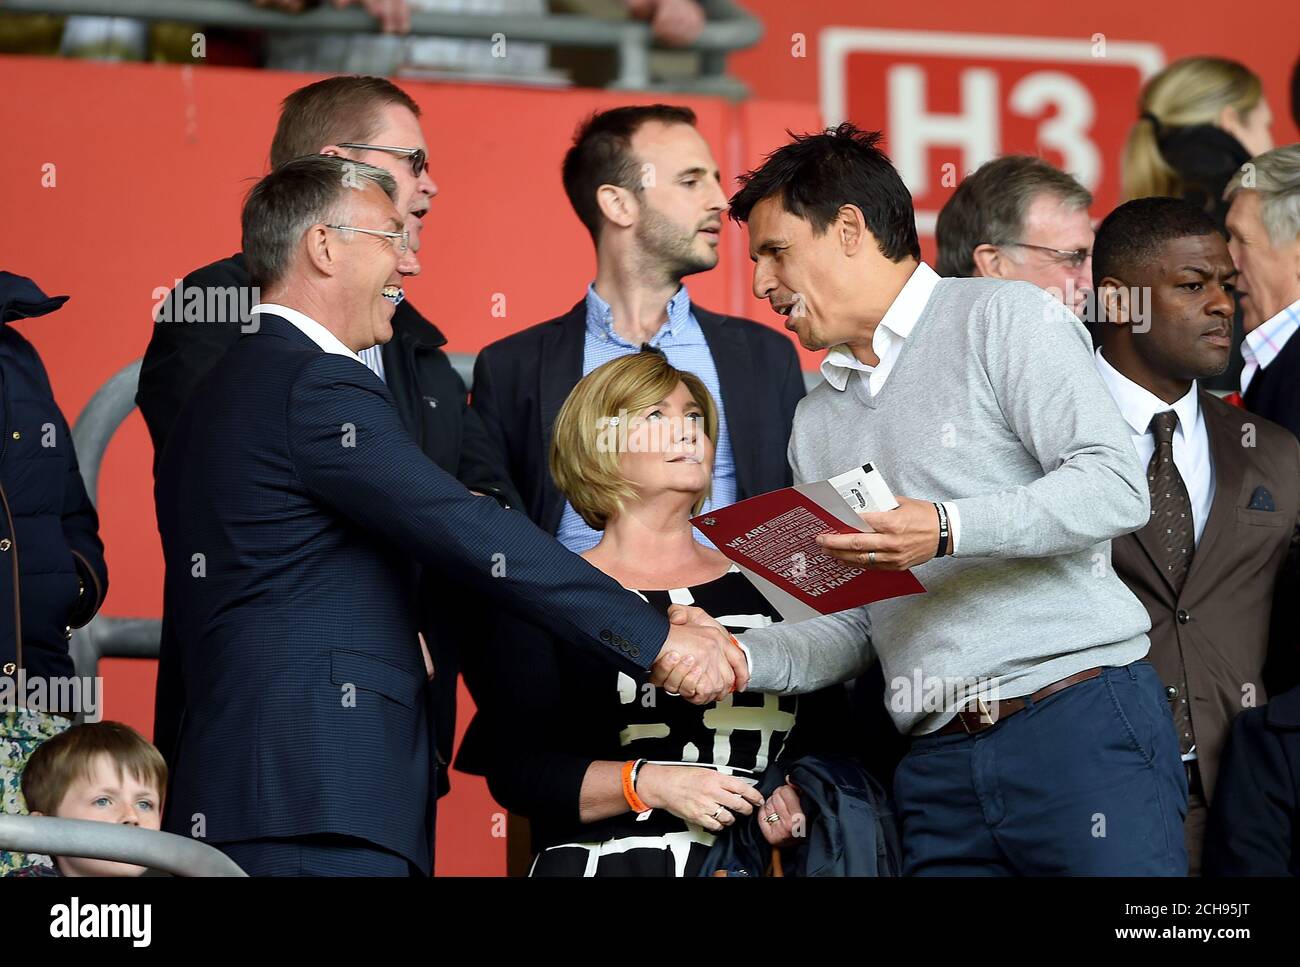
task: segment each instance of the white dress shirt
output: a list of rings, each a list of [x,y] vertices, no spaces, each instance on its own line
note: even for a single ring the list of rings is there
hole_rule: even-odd
[[[875,396],[880,390],[896,362],[905,342],[929,300],[940,278],[928,264],[920,262],[877,326],[872,339],[872,348],[879,361],[874,367],[859,360],[847,345],[834,346],[829,350],[820,367],[821,374],[828,384],[843,392],[855,371],[868,395]],[[955,554],[958,548],[959,514],[954,502],[944,501],[949,520],[951,554]]]
[[[1241,393],[1244,395],[1253,377],[1259,370],[1267,367],[1281,351],[1300,325],[1300,299],[1289,306],[1245,336],[1241,349],[1244,365],[1241,374]]]
[[[250,314],[256,314],[260,312],[277,315],[287,320],[314,342],[324,351],[328,353],[348,356],[365,365],[382,380],[384,380],[383,368],[378,346],[373,347],[374,352],[366,351],[366,359],[350,349],[325,327],[302,312],[283,305],[271,303],[259,303],[250,309]]]
[[[1195,380],[1187,394],[1171,405],[1163,401],[1116,370],[1098,349],[1095,355],[1098,371],[1132,432],[1132,439],[1142,466],[1147,469],[1155,450],[1155,438],[1150,429],[1151,420],[1158,413],[1172,409],[1179,415],[1173,441],[1174,463],[1188,491],[1193,516],[1195,545],[1199,544],[1214,499],[1215,481],[1207,431],[1199,405],[1198,386]]]

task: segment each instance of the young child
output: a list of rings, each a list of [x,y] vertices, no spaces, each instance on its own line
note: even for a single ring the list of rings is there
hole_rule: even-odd
[[[159,751],[136,731],[116,721],[77,725],[43,742],[29,757],[21,777],[22,789],[30,814],[128,824],[159,830],[168,770]],[[12,871],[8,876],[137,876],[144,872],[144,867],[105,860],[54,856],[54,867],[31,865]]]

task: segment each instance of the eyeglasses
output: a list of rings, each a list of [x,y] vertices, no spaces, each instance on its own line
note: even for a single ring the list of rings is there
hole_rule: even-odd
[[[414,176],[418,179],[427,169],[428,165],[426,151],[421,148],[409,148],[361,143],[341,143],[337,146],[344,148],[382,151],[409,158]]]
[[[1010,245],[1042,251],[1050,254],[1055,260],[1064,263],[1074,270],[1079,268],[1091,257],[1092,253],[1089,249],[1063,250],[1033,244],[1018,242],[1006,243]]]
[[[325,227],[341,231],[360,232],[366,234],[394,239],[400,254],[405,254],[409,247],[409,230],[404,229],[400,232],[382,231],[337,224],[325,224]]]

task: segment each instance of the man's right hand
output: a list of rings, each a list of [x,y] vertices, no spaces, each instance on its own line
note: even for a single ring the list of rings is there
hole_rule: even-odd
[[[735,689],[737,678],[737,668],[744,669],[744,656],[733,645],[729,634],[719,626],[712,627],[693,623],[676,623],[683,619],[679,613],[674,621],[674,612],[687,610],[676,605],[668,614],[672,623],[667,638],[653,666],[651,680],[652,684],[682,695],[694,704],[705,704],[716,701]],[[732,653],[739,654],[738,664]]]

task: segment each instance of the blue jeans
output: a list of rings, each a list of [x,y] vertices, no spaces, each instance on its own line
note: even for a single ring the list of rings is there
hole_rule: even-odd
[[[902,825],[904,875],[1044,875],[1187,876],[1188,863],[1182,827],[1188,806],[1187,784],[1177,737],[1158,676],[1144,659],[1126,666],[1106,668],[1100,676],[1064,689],[977,734],[928,735],[917,738],[895,774],[895,798]]]

